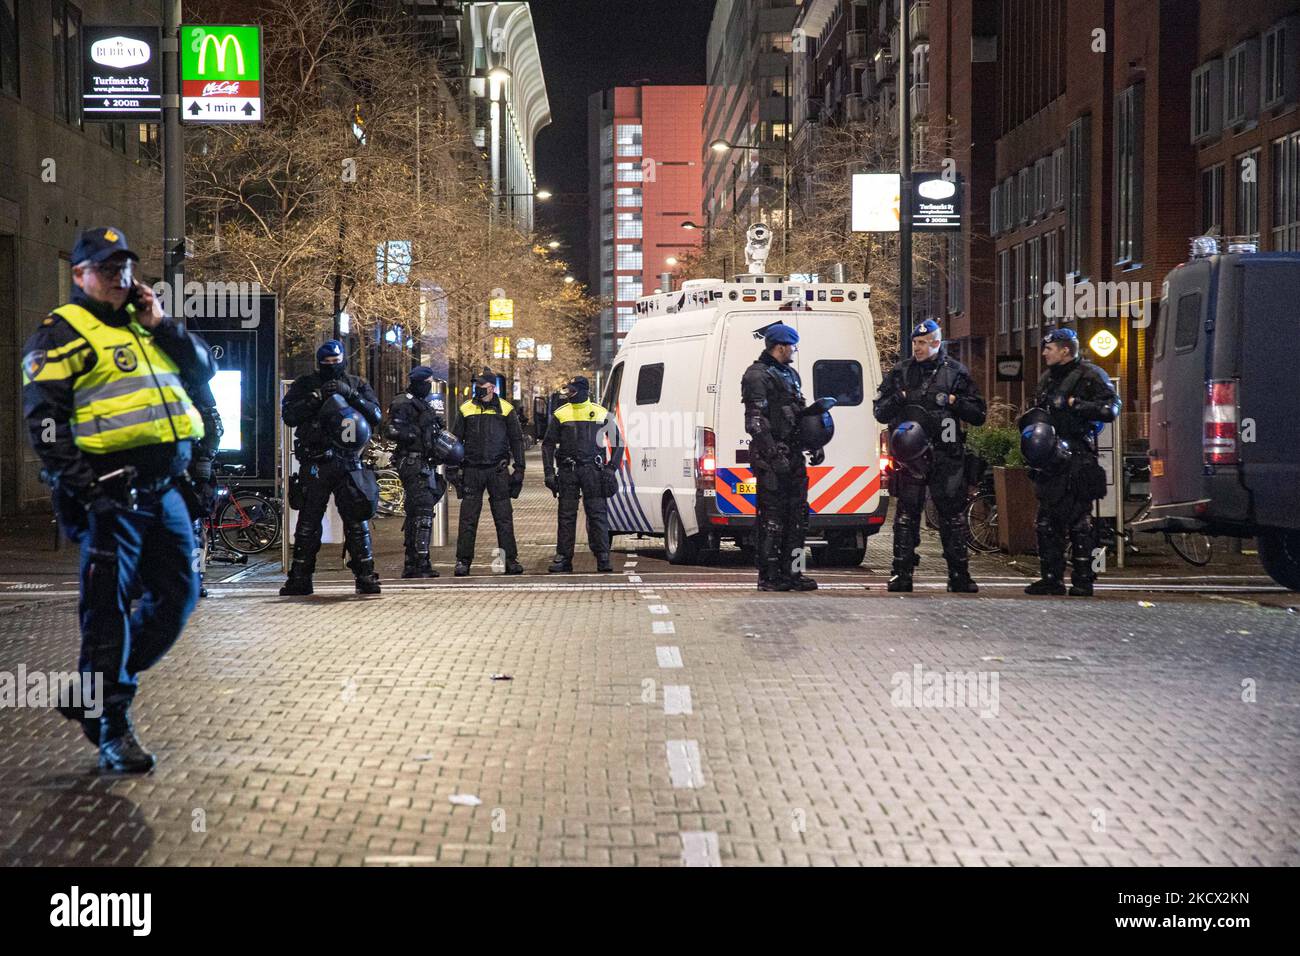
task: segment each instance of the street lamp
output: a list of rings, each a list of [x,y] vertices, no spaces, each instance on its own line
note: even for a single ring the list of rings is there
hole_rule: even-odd
[[[784,259],[788,252],[790,161],[788,129],[782,147],[768,146],[753,146],[733,144],[724,139],[717,139],[710,143],[710,149],[719,154],[724,154],[733,150],[763,152],[771,152],[778,151],[782,153],[782,255]]]
[[[550,250],[554,251],[559,249],[561,244],[558,240],[552,240],[546,244]]]
[[[487,74],[488,78],[504,83],[513,79],[513,75],[511,71],[503,65],[497,65],[489,70]]]
[[[674,256],[670,256],[665,259],[665,263],[670,267],[678,265],[678,259]]]
[[[570,275],[566,275],[563,280],[565,284],[573,284],[576,280],[574,276]]]

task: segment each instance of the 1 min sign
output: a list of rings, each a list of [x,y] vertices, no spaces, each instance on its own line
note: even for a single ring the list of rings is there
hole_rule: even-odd
[[[180,37],[182,120],[193,123],[260,122],[263,114],[261,83],[261,28],[257,26],[205,25],[181,25]]]

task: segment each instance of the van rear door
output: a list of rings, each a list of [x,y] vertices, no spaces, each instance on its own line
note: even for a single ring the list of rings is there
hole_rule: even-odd
[[[1300,527],[1300,395],[1294,351],[1295,311],[1300,300],[1300,256],[1243,255],[1241,269],[1240,321],[1241,331],[1239,406],[1239,445],[1245,487],[1253,497],[1256,521],[1259,525],[1295,528]]]
[[[1168,278],[1168,296],[1162,302],[1157,354],[1153,369],[1150,432],[1151,488],[1154,506],[1183,503],[1203,498],[1203,418],[1207,373],[1205,320],[1211,304],[1211,269],[1209,261],[1198,260],[1173,271]]]

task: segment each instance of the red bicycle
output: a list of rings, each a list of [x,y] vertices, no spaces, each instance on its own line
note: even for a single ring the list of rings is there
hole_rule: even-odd
[[[282,520],[279,502],[274,498],[218,479],[243,475],[247,469],[242,465],[227,465],[216,462],[213,471],[218,483],[212,513],[203,521],[204,541],[211,559],[244,562],[248,555],[266,552],[280,541]]]

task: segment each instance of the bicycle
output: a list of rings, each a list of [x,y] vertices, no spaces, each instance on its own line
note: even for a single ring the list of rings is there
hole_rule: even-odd
[[[967,545],[971,550],[982,553],[991,553],[998,550],[997,511],[992,472],[991,468],[985,467],[977,484],[968,490],[965,509],[967,520]],[[924,511],[924,520],[927,530],[937,532],[940,524],[938,510],[932,499],[927,495]]]
[[[1141,533],[1163,534],[1166,544],[1183,560],[1194,567],[1206,567],[1213,558],[1213,542],[1209,536],[1199,532],[1150,531]],[[1139,464],[1126,462],[1123,467],[1126,494],[1125,500],[1138,502],[1134,513],[1126,516],[1125,528],[1122,534],[1126,554],[1140,554],[1141,550],[1134,542],[1135,532],[1131,526],[1149,515],[1153,500],[1149,493],[1134,498],[1127,490],[1134,481],[1149,480],[1144,474],[1145,466]],[[1113,551],[1116,545],[1113,520],[1106,519],[1099,523],[1098,533],[1105,541],[1108,551]]]
[[[282,517],[279,501],[250,489],[242,489],[230,483],[218,482],[212,512],[203,522],[204,540],[210,557],[215,560],[229,560],[235,563],[244,563],[248,555],[266,552],[280,541]],[[244,465],[232,465],[215,462],[213,468],[214,478],[242,476],[246,470]],[[224,550],[216,546],[219,541]]]

